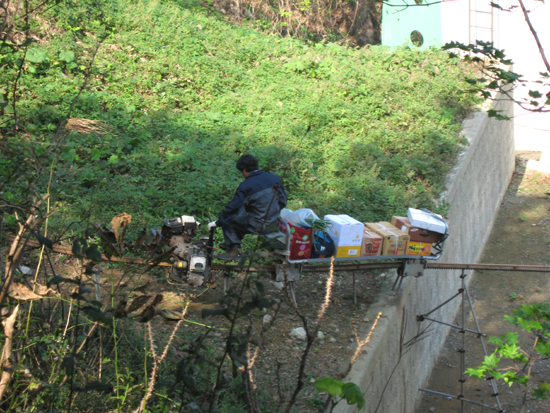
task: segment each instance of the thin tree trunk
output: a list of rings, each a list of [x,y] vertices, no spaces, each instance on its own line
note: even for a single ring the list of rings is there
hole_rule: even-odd
[[[14,365],[12,358],[12,344],[13,340],[14,326],[19,309],[19,305],[17,305],[10,316],[2,322],[3,328],[4,326],[5,341],[2,353],[1,362],[2,373],[0,379],[0,402],[2,399],[5,391],[13,373]]]

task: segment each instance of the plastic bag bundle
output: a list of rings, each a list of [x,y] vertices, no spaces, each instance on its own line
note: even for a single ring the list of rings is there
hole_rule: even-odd
[[[320,219],[311,209],[305,208],[294,211],[285,208],[281,211],[280,215],[283,220],[292,224],[292,225],[304,228],[309,228],[312,226],[307,223],[306,219],[312,221]]]

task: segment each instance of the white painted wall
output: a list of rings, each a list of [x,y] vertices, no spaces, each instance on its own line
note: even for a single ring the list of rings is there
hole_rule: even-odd
[[[525,79],[539,80],[539,72],[546,71],[545,67],[533,36],[526,22],[517,0],[496,0],[505,10],[511,6],[518,6],[510,12],[494,10],[493,21],[494,28],[493,39],[496,47],[504,49],[507,56],[514,61],[514,71],[523,75]],[[469,9],[490,10],[490,0],[443,0],[442,7],[442,34],[443,44],[455,40],[467,45],[475,39],[488,40],[488,33],[481,29],[476,30],[472,29],[469,37]],[[514,113],[516,150],[544,152],[541,161],[547,165],[548,172],[550,172],[550,113],[533,113],[515,106]],[[537,0],[523,0],[529,12],[530,18],[550,61],[550,4]],[[540,90],[540,85],[531,83],[525,86],[520,86],[515,92],[516,98],[528,97],[528,90]],[[471,12],[472,21],[475,17],[475,13]]]
[[[454,41],[466,44],[474,43],[476,40],[493,41],[496,47],[500,47],[500,17],[501,13],[499,9],[491,8],[489,0],[443,0],[441,6],[442,28],[442,37],[443,43]],[[490,28],[492,24],[493,30],[492,35]]]
[[[444,44],[452,41],[456,41],[461,43],[468,44],[469,41],[468,34],[469,25],[468,20],[468,4],[469,0],[453,0],[443,2],[441,6],[442,22],[442,39]]]
[[[501,20],[502,28],[501,32],[502,46],[514,62],[514,71],[523,75],[527,79],[538,80],[540,72],[546,71],[543,61],[532,34],[521,11],[518,7],[512,13],[501,13]],[[524,150],[543,151],[543,157],[541,161],[550,165],[550,113],[531,113],[516,106],[514,111],[516,150]],[[550,57],[550,4],[532,0],[525,0],[526,8],[531,11],[529,16],[546,53],[547,61]],[[527,97],[529,89],[540,90],[540,84],[531,84],[517,89],[515,93],[516,97]],[[506,3],[502,2],[503,7],[507,4],[518,4],[516,0],[506,0]]]
[[[442,27],[442,37],[443,43],[454,41],[466,44],[474,43],[474,40],[493,41],[496,47],[499,47],[500,41],[499,35],[500,23],[499,19],[500,11],[490,6],[490,1],[486,0],[443,0],[441,7]],[[492,35],[490,28],[492,24],[493,30]]]

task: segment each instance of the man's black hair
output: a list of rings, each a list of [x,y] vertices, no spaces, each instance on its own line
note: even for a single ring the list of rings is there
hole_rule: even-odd
[[[238,160],[236,166],[239,171],[253,172],[254,171],[259,169],[258,161],[257,160],[253,155],[247,154],[246,155],[242,155]]]

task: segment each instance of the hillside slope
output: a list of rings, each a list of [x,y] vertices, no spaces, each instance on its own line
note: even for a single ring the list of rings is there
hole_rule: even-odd
[[[251,28],[232,24],[193,1],[109,0],[100,5],[93,1],[67,1],[47,10],[39,9],[31,23],[30,44],[20,73],[17,62],[27,50],[21,45],[26,29],[16,21],[10,43],[18,47],[1,56],[0,84],[10,85],[3,90],[8,102],[2,118],[2,141],[17,142],[44,167],[39,185],[45,190],[53,160],[52,197],[64,213],[63,220],[87,216],[103,222],[124,211],[136,216],[143,225],[183,213],[205,218],[209,210],[216,215],[232,195],[241,178],[233,165],[240,154],[251,153],[259,157],[261,168],[281,175],[290,195],[290,208],[311,207],[319,214],[344,212],[364,221],[390,218],[393,213],[403,213],[407,206],[432,207],[462,142],[458,136],[461,120],[477,101],[473,96],[461,93],[467,86],[463,76],[469,69],[438,50],[401,49],[393,52],[381,47],[354,49],[328,43],[307,43],[263,34]],[[54,136],[58,122],[62,122],[79,90],[97,48],[88,83],[73,108],[69,117],[95,121]],[[3,156],[3,175],[9,177],[15,164],[12,155]],[[3,190],[13,198],[24,186],[15,184]],[[18,97],[14,116],[13,89]]]

